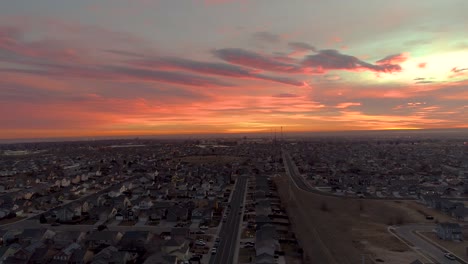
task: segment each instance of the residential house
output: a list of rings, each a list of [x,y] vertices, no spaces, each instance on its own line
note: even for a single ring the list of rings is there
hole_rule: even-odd
[[[437,194],[429,194],[425,195],[422,195],[420,198],[423,203],[430,208],[439,209],[441,208],[441,204],[442,198]]]
[[[196,208],[192,210],[191,219],[192,222],[202,222],[211,221],[213,217],[213,213],[214,213],[212,208]]]
[[[459,205],[453,210],[452,215],[454,217],[458,220],[461,221],[468,222],[468,208],[463,205]]]
[[[175,256],[167,255],[162,252],[156,252],[148,257],[143,264],[152,264],[156,263],[161,264],[178,264],[178,258]]]
[[[455,209],[457,206],[462,205],[463,207],[463,203],[458,203],[450,201],[451,200],[442,199],[441,204],[441,211],[449,215],[452,215],[452,213]]]
[[[65,264],[68,263],[72,255],[75,250],[80,250],[81,248],[82,247],[78,244],[76,243],[72,243],[66,247],[59,252],[55,255],[53,257],[53,263],[61,263]]]
[[[140,210],[146,210],[150,209],[153,205],[153,203],[150,198],[145,198],[140,201],[139,206]]]
[[[119,232],[111,231],[98,231],[90,234],[86,239],[87,242],[90,247],[91,248],[95,248],[99,246],[105,245],[110,246],[115,245],[119,242],[123,235]]]
[[[188,209],[177,205],[169,208],[168,208],[166,217],[167,221],[171,222],[186,221],[188,218]]]
[[[69,259],[68,264],[80,264],[89,263],[94,256],[94,253],[91,251],[84,249],[78,249],[74,250]]]
[[[122,251],[139,252],[141,252],[145,251],[145,245],[150,241],[153,236],[152,234],[147,231],[129,231],[124,234],[119,243],[119,244],[118,248]]]
[[[42,246],[40,247],[35,248],[31,256],[28,261],[29,264],[40,264],[51,263],[52,256],[55,252],[56,251],[47,246]]]
[[[117,264],[125,264],[135,260],[137,256],[135,253],[130,253],[126,251],[119,251],[116,247],[112,246],[108,246],[102,250],[94,256],[91,262],[91,264],[106,264],[110,263]]]
[[[4,261],[1,262],[4,264],[19,264],[24,263],[24,264],[28,263],[28,261],[32,254],[32,252],[30,252],[23,248],[20,248],[6,258]]]
[[[81,231],[56,231],[56,233],[54,237],[53,236],[54,244],[59,247],[63,247],[76,243],[81,243],[84,239],[86,235],[86,233]]]
[[[22,233],[18,235],[18,241],[22,244],[31,244],[53,238],[55,234],[53,231],[45,229],[24,229]]]
[[[447,223],[439,223],[436,228],[436,231],[437,235],[440,239],[447,240],[458,240],[462,241],[463,239],[463,235],[460,224],[455,223],[451,223],[445,222]]]
[[[170,234],[172,238],[182,238],[184,239],[189,237],[190,233],[190,229],[188,228],[172,228]]]
[[[276,230],[274,226],[269,224],[266,224],[256,231],[255,241],[256,259],[256,263],[276,263],[274,262],[267,262],[274,259],[275,254],[275,250],[279,247],[279,243],[277,239],[278,235]]]
[[[56,212],[58,222],[69,222],[77,218],[79,218],[80,214],[77,214],[76,208],[72,208],[72,206],[68,205],[70,206],[65,206],[61,208]]]
[[[189,249],[189,244],[187,240],[180,238],[170,238],[172,239],[166,241],[162,246],[161,249],[164,254],[177,257],[177,259],[186,261],[190,259],[191,255]]]

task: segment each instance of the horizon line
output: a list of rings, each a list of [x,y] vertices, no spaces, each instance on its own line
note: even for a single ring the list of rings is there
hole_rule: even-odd
[[[61,142],[86,141],[114,140],[137,139],[158,139],[162,140],[181,139],[199,139],[228,136],[229,137],[244,137],[249,136],[264,137],[269,134],[273,138],[274,132],[268,131],[258,131],[256,132],[224,132],[202,133],[182,133],[141,135],[117,135],[81,136],[46,137],[34,138],[0,138],[0,144],[34,143]],[[301,131],[283,131],[283,135],[306,136],[305,134],[320,135],[320,134],[333,135],[339,134],[372,133],[389,133],[408,132],[412,133],[423,132],[462,132],[466,131],[468,134],[468,128],[406,128],[404,129],[385,129],[341,130]]]

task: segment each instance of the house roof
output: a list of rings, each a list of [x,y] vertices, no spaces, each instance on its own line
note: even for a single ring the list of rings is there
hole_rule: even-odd
[[[70,262],[79,262],[83,261],[83,259],[86,253],[86,250],[82,249],[78,249],[74,250],[70,257]]]
[[[34,261],[43,260],[46,256],[46,255],[49,250],[49,248],[47,247],[39,247],[35,249],[29,260],[30,261]]]
[[[176,238],[171,238],[171,239],[166,241],[163,245],[163,246],[168,247],[178,247],[182,246],[185,242],[185,240],[184,239]]]
[[[263,253],[261,254],[256,256],[255,259],[256,263],[260,264],[265,264],[276,263],[274,256],[271,255],[267,253]]]

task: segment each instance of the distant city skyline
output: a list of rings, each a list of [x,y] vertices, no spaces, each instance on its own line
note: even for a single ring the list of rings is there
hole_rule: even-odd
[[[142,0],[62,1],[46,0],[38,1],[16,0],[0,3],[0,139],[164,135],[177,134],[266,133],[282,126],[289,132],[458,128],[468,128],[468,42],[467,19],[468,2],[463,0],[435,1],[314,1],[190,0],[186,1]]]

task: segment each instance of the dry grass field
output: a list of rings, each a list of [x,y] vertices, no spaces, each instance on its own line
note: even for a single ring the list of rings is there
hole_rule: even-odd
[[[418,258],[417,254],[386,231],[388,225],[419,222],[423,215],[412,208],[413,204],[405,202],[347,199],[332,197],[306,192],[296,188],[293,183],[289,192],[288,176],[280,176],[275,178],[281,198],[287,210],[293,225],[293,230],[296,234],[300,243],[303,248],[309,263],[361,263],[363,254],[368,264],[380,258],[385,263],[410,263]]]

